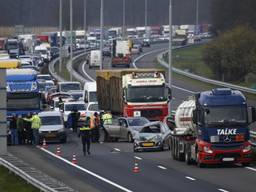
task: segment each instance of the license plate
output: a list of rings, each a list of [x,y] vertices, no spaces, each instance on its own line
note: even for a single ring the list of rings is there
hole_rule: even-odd
[[[222,161],[225,162],[230,162],[236,160],[233,158],[223,158]]]
[[[143,143],[142,146],[146,147],[150,147],[154,146],[154,143]]]
[[[57,134],[52,133],[48,133],[47,135],[46,133],[46,137],[52,138],[57,136],[55,135]]]

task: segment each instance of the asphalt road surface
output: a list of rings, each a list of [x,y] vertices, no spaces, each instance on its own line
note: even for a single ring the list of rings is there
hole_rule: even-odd
[[[142,152],[134,153],[132,144],[125,142],[93,143],[90,156],[83,156],[80,139],[74,133],[69,133],[67,144],[60,144],[62,153],[62,157],[55,156],[57,144],[50,144],[47,149],[43,150],[42,149],[28,146],[12,146],[8,147],[8,151],[19,157],[39,169],[51,176],[56,178],[77,190],[83,192],[90,192],[99,191],[108,192],[117,191],[152,192],[150,191],[167,192],[183,192],[187,191],[192,192],[206,192],[210,191],[235,192],[254,192],[256,187],[256,167],[242,167],[239,165],[213,166],[205,168],[199,168],[194,165],[188,166],[183,162],[179,162],[171,159],[170,151],[156,152]],[[201,91],[201,88],[191,82],[185,82],[179,79],[173,78],[173,98],[172,104],[173,110],[182,101],[195,91]],[[154,61],[158,53],[154,53],[145,57],[137,63],[137,67],[154,67]],[[85,76],[84,71],[95,79],[95,69],[90,69],[82,63],[77,66],[78,71]],[[154,45],[149,48],[145,49],[145,52],[164,47],[168,47],[166,43],[159,45]],[[135,161],[137,161],[140,171],[139,173],[133,173],[132,169],[134,168]],[[74,166],[71,162],[73,154],[76,154],[78,164]],[[110,68],[109,61],[106,58],[104,68]]]

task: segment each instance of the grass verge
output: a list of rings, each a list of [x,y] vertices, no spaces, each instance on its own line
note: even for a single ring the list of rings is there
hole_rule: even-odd
[[[0,166],[0,191],[3,192],[39,192],[40,190],[31,185],[26,183],[23,179],[17,176],[12,173],[9,173],[9,170],[2,166]]]

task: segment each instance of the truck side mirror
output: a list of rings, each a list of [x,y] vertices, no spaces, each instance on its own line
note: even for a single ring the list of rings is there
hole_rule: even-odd
[[[255,122],[256,120],[256,111],[255,107],[248,107],[248,122],[251,123]]]
[[[195,110],[193,110],[193,115],[192,120],[194,124],[197,124],[197,118],[198,120],[197,113],[198,112],[195,108]]]

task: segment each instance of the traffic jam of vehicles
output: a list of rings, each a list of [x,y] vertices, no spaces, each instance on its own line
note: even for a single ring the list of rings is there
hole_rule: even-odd
[[[168,26],[163,26],[161,34],[157,34],[160,28],[152,27],[151,32],[153,38],[148,38],[146,32],[150,30],[144,27],[126,29],[129,39],[121,39],[121,28],[112,28],[106,31],[106,38],[104,42],[103,57],[111,57],[111,69],[99,70],[101,55],[98,38],[100,34],[96,29],[87,34],[87,43],[83,42],[85,34],[80,31],[75,32],[74,36],[77,35],[75,42],[66,42],[64,52],[68,56],[70,49],[69,43],[78,50],[83,49],[90,49],[90,53],[87,57],[87,63],[88,67],[96,70],[96,81],[83,83],[76,81],[57,81],[46,70],[50,62],[59,56],[59,33],[47,33],[39,35],[22,35],[17,38],[0,39],[5,44],[0,55],[0,62],[14,69],[7,69],[6,75],[7,95],[7,114],[8,120],[13,118],[24,119],[30,118],[34,114],[38,114],[41,120],[41,126],[39,130],[39,142],[54,142],[67,143],[70,134],[79,134],[79,127],[83,126],[85,119],[96,114],[102,117],[105,113],[111,114],[111,120],[105,121],[101,117],[100,135],[100,142],[114,142],[125,141],[133,145],[133,152],[160,151],[169,151],[174,160],[184,161],[188,164],[194,163],[201,167],[205,165],[227,163],[240,163],[246,166],[252,162],[252,146],[250,142],[250,132],[249,125],[255,121],[255,108],[247,106],[246,98],[240,91],[227,88],[217,88],[193,95],[179,105],[176,110],[170,108],[170,102],[172,98],[172,91],[166,82],[165,69],[136,69],[131,66],[134,56],[142,53],[144,47],[150,47],[156,38],[163,41],[170,35]],[[8,145],[25,144],[31,144],[31,138],[29,124],[24,120],[24,130],[20,130],[24,136],[16,142],[12,140],[12,131],[8,130]],[[199,37],[188,34],[189,28],[183,27],[176,30],[176,37],[174,41],[179,45],[193,41],[198,41]],[[79,113],[76,129],[70,125],[69,116],[75,111]],[[72,34],[64,32],[67,41]]]

